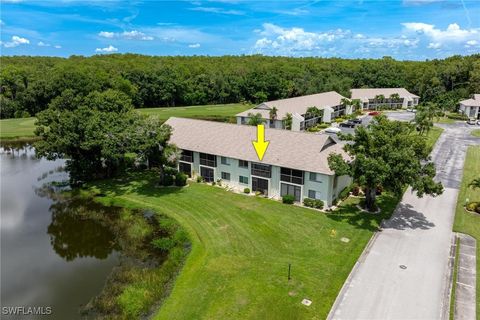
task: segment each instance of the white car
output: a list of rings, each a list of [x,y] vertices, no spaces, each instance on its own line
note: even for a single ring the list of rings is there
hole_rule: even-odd
[[[341,129],[340,129],[336,127],[329,127],[324,130],[327,133],[331,133],[336,134],[341,132]]]

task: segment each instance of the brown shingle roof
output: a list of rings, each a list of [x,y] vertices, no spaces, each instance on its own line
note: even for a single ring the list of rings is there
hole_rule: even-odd
[[[327,92],[285,99],[284,99],[265,102],[253,108],[237,114],[236,116],[248,116],[248,113],[260,113],[265,118],[269,118],[269,110],[255,109],[265,107],[269,109],[275,106],[278,109],[277,114],[277,119],[281,119],[286,116],[287,113],[292,113],[305,114],[307,109],[314,106],[320,109],[324,108],[327,106],[336,106],[341,104],[341,100],[345,97],[334,91]]]
[[[418,96],[409,92],[404,88],[362,88],[358,89],[351,89],[351,99],[358,99],[362,100],[367,99],[374,99],[378,95],[384,95],[387,99],[391,95],[396,93],[402,98],[419,98]]]
[[[165,122],[173,128],[170,141],[182,149],[256,162],[259,162],[251,141],[256,140],[256,127],[200,120],[172,117]],[[330,153],[340,153],[347,159],[348,157],[341,144],[335,143],[328,135],[287,131],[265,128],[265,137],[270,143],[263,159],[262,163],[302,170],[327,174],[333,174],[328,165],[327,158]]]
[[[480,94],[474,94],[472,99],[467,99],[459,102],[462,104],[466,106],[480,106]]]

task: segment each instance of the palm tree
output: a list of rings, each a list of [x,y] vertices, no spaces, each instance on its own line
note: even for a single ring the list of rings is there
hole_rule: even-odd
[[[291,130],[292,122],[292,115],[291,113],[287,113],[285,117],[281,120],[283,120],[285,125],[285,129],[290,130]]]
[[[277,112],[278,110],[274,105],[270,110],[269,112],[270,120],[275,120],[277,117]]]
[[[351,103],[355,111],[360,111],[361,107],[361,101],[358,99],[353,99],[352,98]]]
[[[477,178],[473,180],[472,181],[469,185],[472,189],[478,189],[476,188],[480,189],[480,177],[478,178]]]
[[[256,126],[264,123],[264,119],[263,121],[262,116],[260,113],[252,114],[254,113],[248,113],[249,120],[248,121],[248,125]]]
[[[310,117],[315,117],[319,116],[320,111],[317,107],[313,106],[308,108],[307,107],[306,114]]]
[[[394,93],[389,96],[391,97],[389,97],[392,102],[398,102],[400,99],[400,97],[398,93]]]

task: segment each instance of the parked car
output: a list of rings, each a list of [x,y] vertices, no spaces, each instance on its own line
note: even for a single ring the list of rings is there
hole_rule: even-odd
[[[352,119],[348,121],[351,122],[355,124],[360,124],[362,123],[362,119],[358,118],[354,118],[356,119]]]
[[[413,112],[414,109],[412,108],[407,108],[406,111],[409,112]]]
[[[477,122],[477,125],[480,125],[480,118]]]
[[[470,118],[467,120],[467,124],[474,125],[477,123],[476,119],[472,118]]]
[[[340,127],[347,128],[353,128],[355,127],[355,123],[348,121],[347,122],[343,122],[339,124]]]
[[[327,133],[332,133],[336,134],[342,131],[341,130],[341,129],[334,127],[329,127],[324,130]]]
[[[380,112],[378,111],[371,111],[373,112],[369,112],[368,115],[372,116],[376,116],[380,115]]]

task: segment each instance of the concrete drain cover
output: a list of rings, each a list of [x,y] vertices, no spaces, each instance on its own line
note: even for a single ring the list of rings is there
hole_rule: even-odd
[[[340,239],[342,242],[348,243],[350,240],[349,238],[343,237]]]
[[[312,303],[312,301],[308,299],[303,299],[302,302],[302,304],[306,306],[310,306]]]
[[[407,266],[403,265],[398,266],[402,269],[407,269]]]

